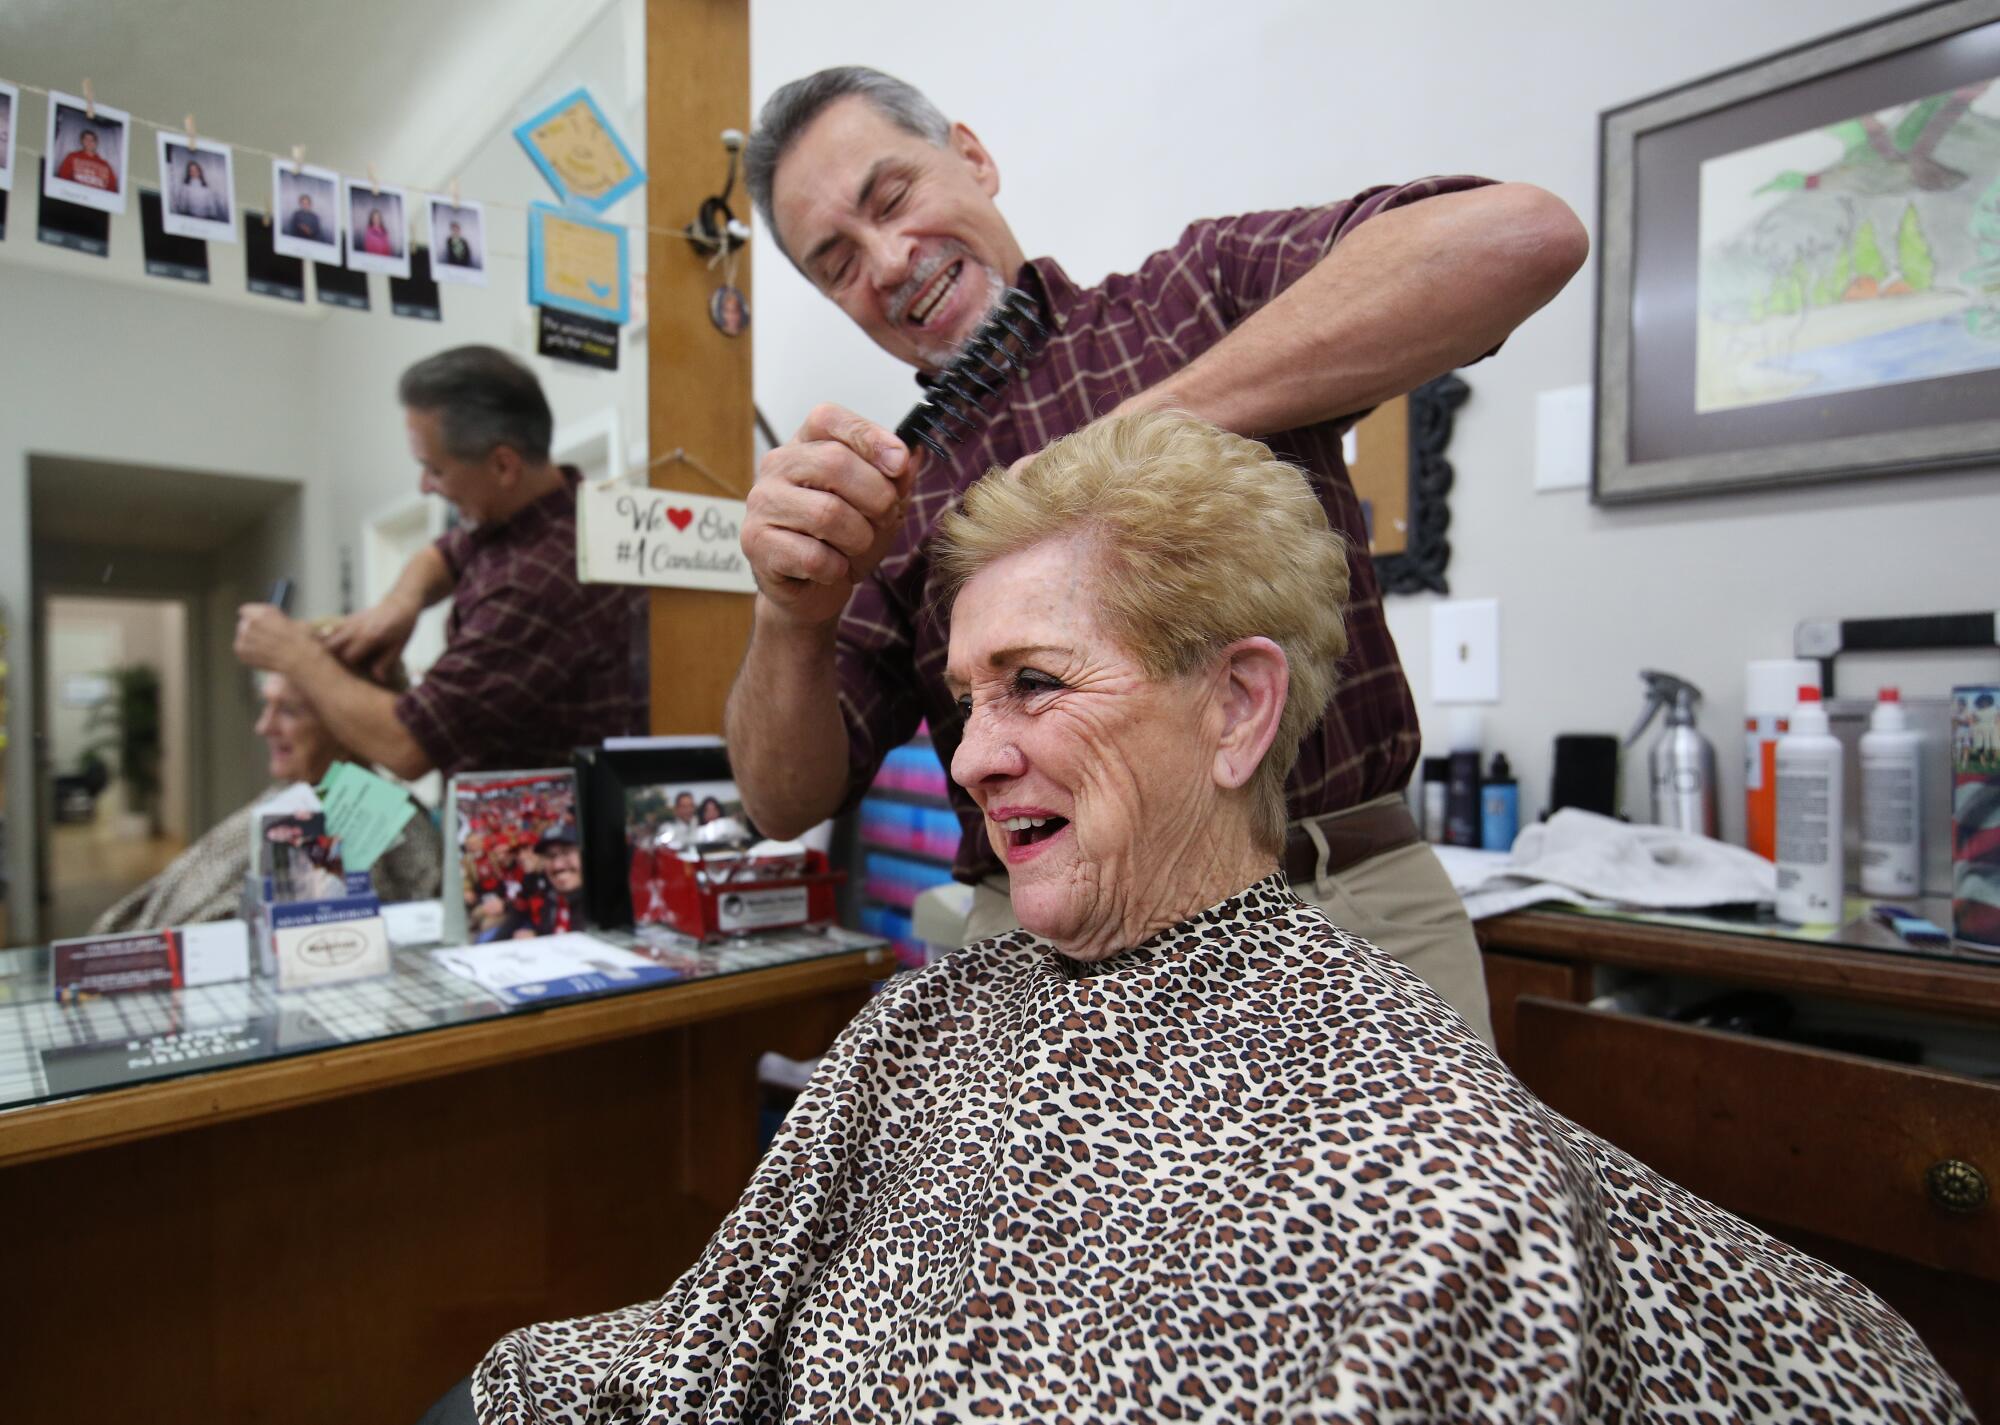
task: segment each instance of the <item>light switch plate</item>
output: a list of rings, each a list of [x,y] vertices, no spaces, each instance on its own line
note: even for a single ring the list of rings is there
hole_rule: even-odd
[[[1592,385],[1587,384],[1538,392],[1537,404],[1534,488],[1538,491],[1588,488],[1590,482],[1593,438]]]
[[[1443,601],[1433,606],[1431,625],[1431,700],[1436,703],[1497,703],[1499,699],[1499,611],[1496,599]]]

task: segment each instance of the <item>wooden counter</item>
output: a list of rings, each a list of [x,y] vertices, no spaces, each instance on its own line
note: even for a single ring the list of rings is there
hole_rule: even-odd
[[[1960,1025],[2000,1022],[2000,966],[1946,961],[1567,913],[1529,910],[1480,923],[1498,1048],[1525,1083],[1553,1107],[1694,1191],[1861,1280],[1909,1319],[1965,1391],[1981,1418],[2000,1419],[2000,1358],[1990,1349],[2000,1312],[2000,1210],[1990,1195],[2000,1184],[2000,1082],[1591,1007],[1596,970],[1613,966],[1888,1010]],[[1984,1182],[1988,1195],[1975,1205],[1952,1197],[1951,1185]]]
[[[345,1047],[0,1114],[0,1216],[14,1231],[0,1307],[10,1420],[413,1422],[507,1330],[535,1321],[614,1308],[664,1293],[734,1202],[755,1163],[758,1099],[754,1064],[766,1049],[806,1058],[823,1050],[891,964],[886,950],[859,952]]]

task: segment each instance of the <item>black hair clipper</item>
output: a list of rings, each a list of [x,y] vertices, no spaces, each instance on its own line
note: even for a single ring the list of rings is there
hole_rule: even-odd
[[[982,423],[985,402],[1023,372],[1047,334],[1037,299],[1020,288],[1007,288],[990,315],[977,328],[959,356],[928,387],[928,398],[911,411],[895,431],[908,448],[920,444],[942,460],[951,458],[947,443],[960,443],[974,434]]]

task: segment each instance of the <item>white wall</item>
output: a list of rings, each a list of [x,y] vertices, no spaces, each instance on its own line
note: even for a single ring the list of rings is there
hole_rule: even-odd
[[[754,0],[753,100],[824,64],[867,62],[915,82],[985,139],[1002,169],[1001,205],[1030,255],[1054,254],[1080,282],[1132,268],[1195,217],[1326,200],[1377,182],[1467,171],[1546,186],[1596,227],[1596,115],[1602,110],[1902,7],[1860,0],[1695,0],[1639,6],[1532,0],[1497,6],[1431,0],[1387,7],[1276,0],[1224,10],[1192,0],[1023,1],[999,25],[986,10],[875,0],[864,39],[847,11],[797,0]],[[1531,816],[1546,797],[1551,737],[1559,731],[1624,731],[1638,710],[1640,666],[1673,669],[1710,691],[1703,722],[1722,758],[1726,833],[1742,830],[1737,746],[1744,661],[1787,654],[1798,619],[1992,608],[2000,600],[1991,551],[2000,500],[1991,472],[1915,477],[1612,511],[1592,507],[1585,492],[1532,493],[1535,393],[1591,380],[1594,262],[1496,358],[1467,372],[1475,394],[1456,427],[1451,579],[1455,596],[1495,596],[1502,609],[1502,704],[1487,711],[1487,745],[1510,754]],[[908,373],[850,329],[759,234],[756,370],[758,402],[785,433],[819,400],[835,400],[891,424],[916,396]],[[1429,596],[1391,598],[1389,615],[1432,747],[1443,748],[1449,718],[1428,700]],[[1645,814],[1643,771],[1632,758],[1624,804]]]
[[[320,377],[322,427],[334,497],[335,526],[359,554],[361,525],[416,494],[418,473],[408,447],[395,384],[405,366],[446,347],[473,342],[501,346],[528,361],[543,383],[559,428],[608,408],[618,411],[626,445],[645,442],[647,358],[642,320],[627,328],[618,373],[603,372],[536,356],[534,315],[527,304],[526,205],[553,201],[552,193],[511,133],[512,127],[579,84],[588,85],[643,166],[645,159],[643,56],[633,65],[628,7],[610,6],[565,52],[551,56],[547,75],[519,98],[506,122],[479,145],[460,175],[462,193],[488,202],[489,287],[446,286],[442,290],[443,323],[385,319],[380,309],[367,315],[332,313],[316,346]],[[644,224],[646,195],[641,188],[607,213],[610,222]],[[635,232],[628,245],[635,274],[645,271],[645,242]],[[375,279],[377,302],[386,296],[380,279]]]

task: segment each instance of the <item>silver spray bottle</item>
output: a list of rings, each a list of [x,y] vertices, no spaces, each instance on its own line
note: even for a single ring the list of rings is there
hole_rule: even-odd
[[[1662,708],[1668,709],[1665,727],[1649,749],[1648,764],[1653,823],[1712,838],[1718,837],[1716,760],[1713,747],[1695,726],[1695,710],[1702,696],[1697,686],[1666,672],[1647,670],[1640,673],[1647,687],[1647,707],[1624,743],[1628,747],[1635,743]]]

